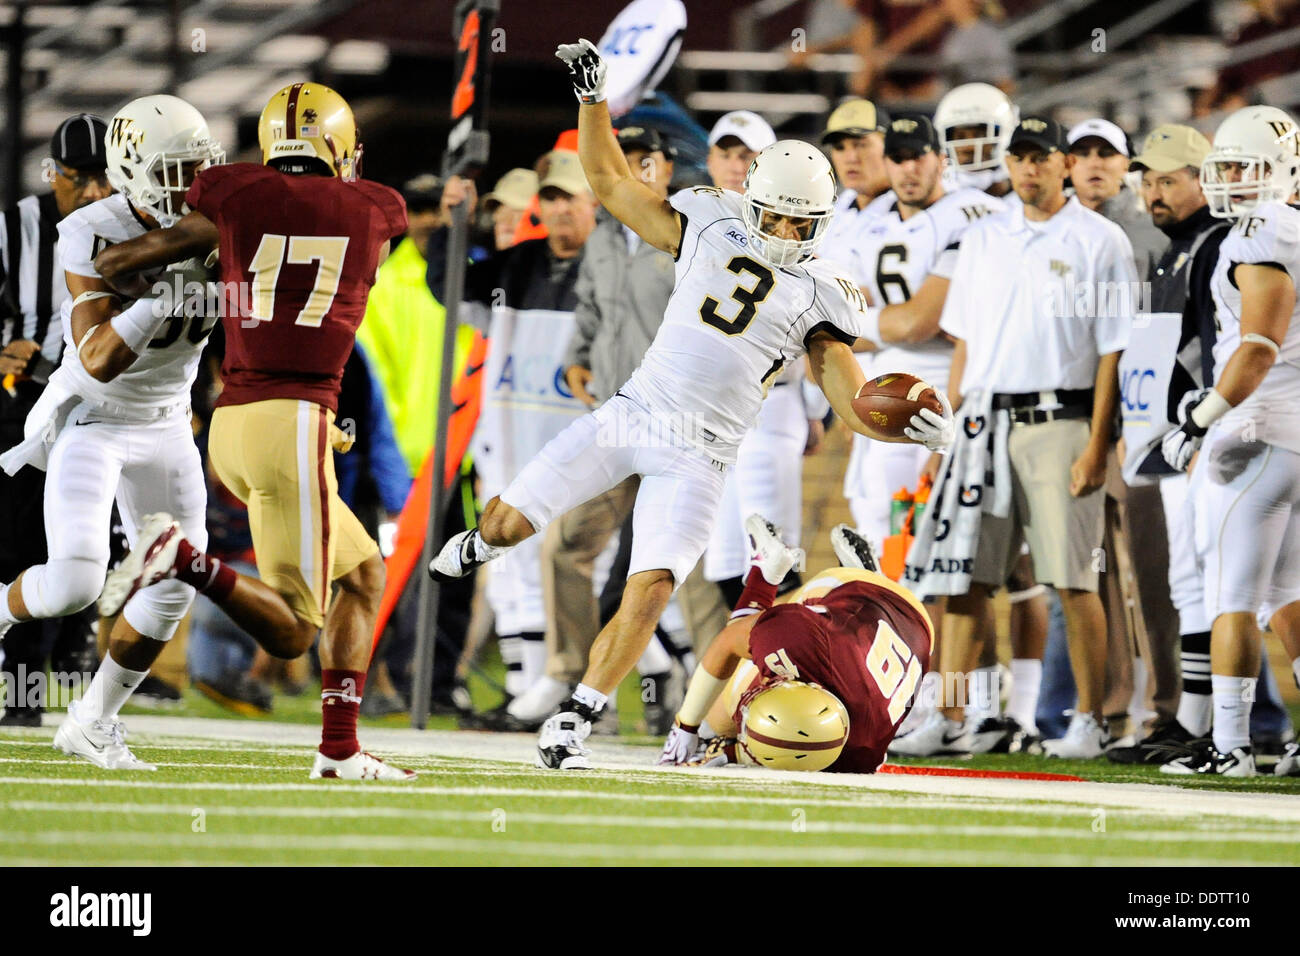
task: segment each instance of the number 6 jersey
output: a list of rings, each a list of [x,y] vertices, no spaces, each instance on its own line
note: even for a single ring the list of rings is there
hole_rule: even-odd
[[[739,442],[756,420],[767,387],[786,365],[804,356],[810,336],[823,330],[849,345],[861,334],[866,303],[857,287],[833,263],[817,258],[782,269],[772,269],[751,252],[743,220],[741,194],[711,187],[696,187],[678,192],[669,202],[682,215],[682,238],[676,264],[676,279],[663,322],[641,365],[621,391],[661,416],[717,461],[734,464]]]
[[[245,404],[276,398],[307,400],[335,411],[341,379],[379,262],[378,253],[384,242],[406,231],[406,204],[395,190],[367,180],[346,182],[335,177],[285,174],[264,165],[237,163],[203,169],[189,190],[185,201],[218,226],[221,271],[226,297],[224,320],[226,351],[222,372],[224,387],[217,406]]]

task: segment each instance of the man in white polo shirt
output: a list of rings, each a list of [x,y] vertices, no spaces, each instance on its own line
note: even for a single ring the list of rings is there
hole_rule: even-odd
[[[1043,744],[1047,754],[1083,758],[1101,756],[1105,733],[1101,715],[1106,643],[1104,614],[1098,595],[1098,556],[1103,530],[1102,486],[1118,396],[1117,365],[1129,334],[1136,283],[1131,246],[1120,228],[1063,193],[1071,162],[1063,129],[1051,119],[1029,116],[1017,127],[1008,146],[1007,167],[1023,207],[977,221],[963,235],[940,325],[955,341],[948,388],[955,407],[960,401],[958,441],[945,461],[909,560],[908,577],[925,594],[950,594],[945,630],[945,665],[956,671],[969,669],[978,621],[989,613],[989,594],[1005,581],[1024,539],[1028,541],[1037,581],[1057,587],[1066,616],[1071,657],[1080,698],[1066,737]]]

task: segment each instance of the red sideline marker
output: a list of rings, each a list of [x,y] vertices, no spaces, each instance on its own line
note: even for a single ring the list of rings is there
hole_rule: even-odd
[[[886,764],[877,769],[879,773],[925,775],[990,779],[1009,779],[1051,781],[1085,782],[1085,778],[1064,774],[1037,772],[1022,772],[918,766],[906,766]]]

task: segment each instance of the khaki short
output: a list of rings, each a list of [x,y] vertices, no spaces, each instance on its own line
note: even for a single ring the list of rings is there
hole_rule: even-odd
[[[1091,423],[1085,418],[1012,427],[1009,438],[1009,452],[1013,482],[1011,514],[1004,519],[983,514],[972,576],[974,581],[993,587],[1003,586],[1013,569],[1023,541],[1028,543],[1037,582],[1059,588],[1097,592],[1104,525],[1104,491],[1100,489],[1080,498],[1070,495],[1070,467],[1088,445]]]
[[[333,426],[333,413],[316,403],[291,399],[276,399],[215,409],[208,446],[212,464],[221,482],[247,506],[260,579],[282,595],[297,615],[318,627],[323,624],[332,581],[348,573],[378,551],[378,547],[338,495],[332,448],[339,444],[343,434]]]

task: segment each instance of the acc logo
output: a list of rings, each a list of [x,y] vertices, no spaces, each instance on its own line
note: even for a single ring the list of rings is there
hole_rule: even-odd
[[[732,229],[725,233],[726,238],[730,239],[735,242],[743,246],[747,246],[747,237],[736,230]]]
[[[1147,410],[1150,406],[1150,402],[1143,397],[1143,388],[1148,378],[1154,380],[1156,376],[1154,370],[1150,369],[1139,370],[1135,369],[1125,373],[1122,378],[1121,387],[1121,393],[1124,406],[1126,410]]]
[[[789,203],[789,204],[798,206],[803,205],[808,205],[811,203],[807,198],[794,196],[778,195],[778,201]]]

